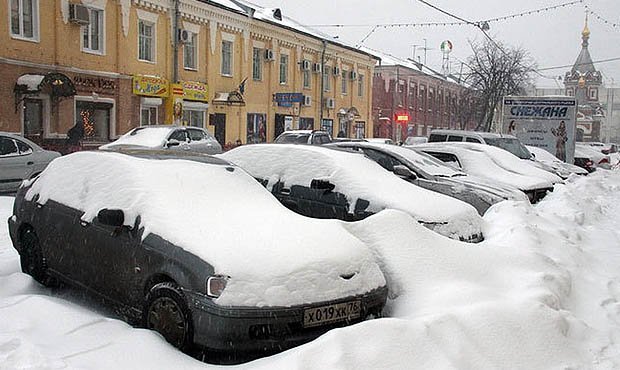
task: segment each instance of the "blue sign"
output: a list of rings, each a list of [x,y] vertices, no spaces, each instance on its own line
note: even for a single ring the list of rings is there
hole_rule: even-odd
[[[279,105],[277,106],[286,107],[291,107],[293,102],[294,103],[303,103],[304,99],[304,97],[302,93],[275,93],[274,96],[274,101]]]

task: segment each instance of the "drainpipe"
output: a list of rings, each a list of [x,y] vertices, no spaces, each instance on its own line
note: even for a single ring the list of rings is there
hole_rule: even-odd
[[[179,4],[180,0],[174,0],[174,5],[173,26],[173,36],[172,34],[173,42],[173,83],[179,83],[178,68],[179,60],[178,56],[179,46],[178,40],[179,10]]]
[[[322,129],[323,118],[324,110],[324,78],[325,70],[324,72],[325,55],[327,43],[327,41],[323,39],[322,42],[321,65],[320,91],[320,100],[319,104],[320,108],[320,117],[319,128]]]

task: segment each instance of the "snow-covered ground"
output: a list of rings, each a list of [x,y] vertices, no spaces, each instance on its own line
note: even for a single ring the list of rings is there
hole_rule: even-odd
[[[558,185],[553,193],[534,207],[520,202],[503,202],[491,208],[484,217],[486,241],[475,246],[442,237],[411,221],[408,215],[397,211],[385,211],[363,221],[345,225],[349,231],[370,246],[388,281],[391,299],[386,311],[389,317],[331,331],[312,342],[280,354],[241,365],[253,369],[543,369],[620,369],[620,172],[600,170],[590,176],[570,178],[567,185]],[[19,270],[19,258],[11,246],[4,223],[0,228],[0,369],[162,369],[211,368],[215,366],[202,363],[173,349],[155,333],[135,328],[83,303],[76,294],[43,288]],[[0,197],[0,221],[11,215],[12,197]]]

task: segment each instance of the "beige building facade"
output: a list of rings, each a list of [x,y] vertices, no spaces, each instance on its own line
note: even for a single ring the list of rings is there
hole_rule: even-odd
[[[239,1],[157,0],[1,0],[0,10],[0,79],[1,83],[0,130],[20,133],[45,146],[65,152],[94,147],[114,139],[134,127],[153,124],[179,124],[203,127],[213,133],[223,146],[230,146],[237,142],[269,142],[286,129],[325,129],[336,135],[355,137],[371,136],[373,129],[370,117],[373,68],[377,58],[306,28],[283,16],[280,9],[263,9]]]

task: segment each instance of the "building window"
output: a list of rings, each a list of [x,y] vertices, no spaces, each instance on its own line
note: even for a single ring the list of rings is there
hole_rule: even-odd
[[[222,45],[221,68],[221,74],[227,76],[232,76],[232,61],[233,43],[229,41],[222,41]]]
[[[357,83],[358,85],[358,97],[363,97],[364,87],[364,75],[359,74],[358,77]]]
[[[347,76],[349,72],[347,70],[343,70],[341,73],[341,92],[344,96],[345,95],[348,93],[348,83]]]
[[[288,83],[288,74],[289,56],[285,54],[281,54],[280,56],[279,77],[279,83],[283,85]]]
[[[139,20],[139,54],[138,59],[144,61],[154,62],[154,57],[155,31],[154,33],[155,24],[144,20]]]
[[[303,80],[303,88],[310,89],[311,87],[311,73],[309,67],[308,69],[304,69],[302,70]],[[311,65],[311,62],[307,60],[303,60],[307,63],[304,64]]]
[[[11,32],[12,36],[28,39],[35,40],[38,38],[38,0],[10,0],[11,28]]]
[[[141,107],[141,113],[140,122],[141,126],[153,125],[157,125],[158,123],[158,110],[157,106],[152,106],[144,105],[142,106]]]
[[[262,79],[262,57],[263,49],[254,47],[253,50],[252,73],[253,80],[257,81],[261,81]]]
[[[204,128],[205,126],[205,118],[206,110],[194,110],[185,108],[183,111],[183,123],[188,126]]]
[[[87,25],[82,27],[83,43],[83,51],[98,53],[102,54],[104,51],[104,26],[105,22],[104,17],[104,11],[97,9],[89,9],[90,19],[90,23]]]
[[[331,81],[332,67],[330,66],[324,66],[322,74],[323,82],[323,88],[325,92],[329,92],[331,89]]]
[[[197,47],[198,39],[198,35],[192,32],[188,32],[189,36],[188,41],[184,45],[184,68],[191,70],[197,70],[197,53],[198,51]]]
[[[110,132],[113,122],[113,113],[114,105],[110,103],[88,101],[76,100],[76,108],[75,125],[67,134],[79,140],[100,142],[109,140]],[[71,135],[71,130],[75,131]]]

